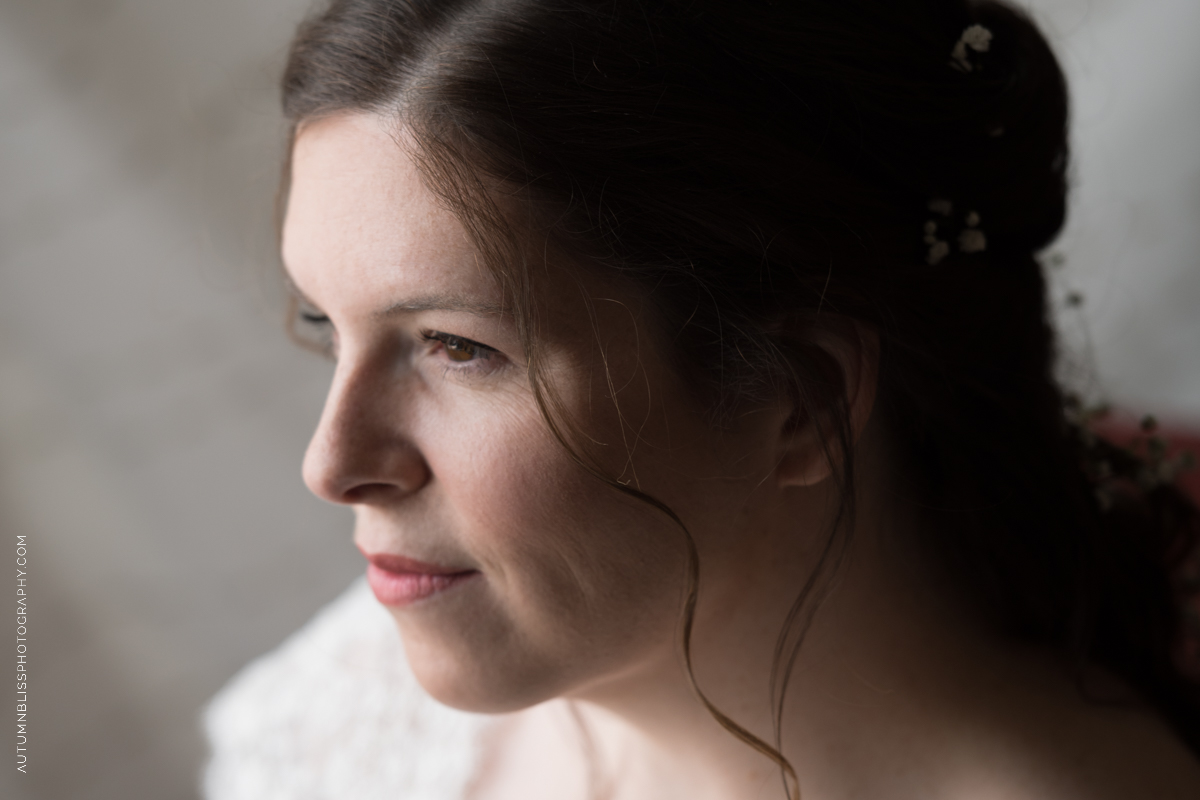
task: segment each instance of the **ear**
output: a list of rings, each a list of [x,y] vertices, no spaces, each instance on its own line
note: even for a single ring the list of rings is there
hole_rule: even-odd
[[[856,444],[870,417],[876,397],[879,359],[879,337],[875,330],[864,323],[844,317],[832,318],[826,316],[817,324],[805,325],[801,334],[808,347],[818,349],[840,380],[848,413],[850,445]],[[804,408],[799,399],[794,399],[788,416],[779,433],[780,456],[776,466],[777,485],[804,487],[819,484],[832,474],[840,459],[836,422],[838,417],[831,408]]]

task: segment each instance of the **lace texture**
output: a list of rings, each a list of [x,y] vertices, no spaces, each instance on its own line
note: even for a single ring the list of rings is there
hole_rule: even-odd
[[[213,699],[203,717],[212,755],[204,774],[205,798],[213,800],[462,800],[479,765],[482,733],[496,718],[451,710],[428,697],[410,672],[394,622],[360,579],[275,650],[247,666]]]

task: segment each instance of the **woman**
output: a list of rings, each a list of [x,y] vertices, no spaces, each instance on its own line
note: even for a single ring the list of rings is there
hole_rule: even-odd
[[[359,798],[391,780],[407,798],[1194,797],[1200,793],[1200,693],[1179,663],[1180,593],[1170,574],[1195,539],[1196,513],[1169,484],[1176,462],[1144,460],[1093,438],[1052,378],[1054,347],[1037,253],[1064,221],[1067,100],[1060,70],[1040,34],[1021,14],[995,2],[731,2],[340,0],[300,28],[284,80],[284,108],[293,125],[283,255],[304,323],[338,361],[326,407],[304,462],[305,481],[323,499],[352,506],[372,592],[396,620],[410,672],[342,687],[372,686],[316,740],[282,733],[317,706],[283,690],[303,663],[314,688],[352,671],[395,670],[400,651],[376,646],[349,601],[228,693],[214,712],[213,796],[335,796],[338,769]],[[360,755],[313,774],[304,771],[349,739]],[[456,717],[425,703],[427,697],[485,717]]]

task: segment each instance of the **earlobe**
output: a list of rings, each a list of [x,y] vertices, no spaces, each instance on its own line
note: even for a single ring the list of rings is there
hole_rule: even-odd
[[[779,437],[780,454],[775,470],[779,487],[802,487],[815,486],[830,477],[841,461],[842,435],[839,429],[844,422],[849,428],[844,432],[849,446],[854,447],[870,417],[874,406],[878,379],[879,341],[877,331],[863,323],[845,318],[836,321],[828,319],[805,330],[805,339],[818,349],[835,365],[840,378],[842,392],[827,408],[805,409],[797,399],[782,426]],[[833,406],[842,402],[845,417]]]

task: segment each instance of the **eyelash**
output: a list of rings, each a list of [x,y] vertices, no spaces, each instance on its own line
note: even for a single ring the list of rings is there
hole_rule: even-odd
[[[420,338],[427,343],[440,345],[447,352],[447,360],[454,364],[446,368],[461,372],[481,370],[485,368],[480,362],[490,361],[498,351],[491,347],[464,337],[433,330],[421,330]],[[298,317],[306,326],[318,329],[324,333],[332,326],[328,316],[318,312],[303,310],[298,311]],[[330,342],[320,346],[329,354],[333,355],[334,345]],[[452,353],[466,353],[469,358],[458,360],[453,358]]]

